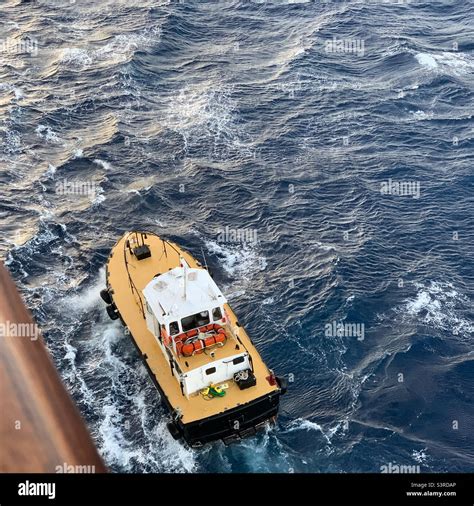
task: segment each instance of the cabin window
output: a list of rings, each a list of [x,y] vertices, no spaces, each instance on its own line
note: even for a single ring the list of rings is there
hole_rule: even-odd
[[[220,320],[222,319],[222,315],[221,308],[219,307],[215,307],[217,308],[214,308],[212,313],[213,315],[213,320],[215,321]]]
[[[178,322],[171,322],[169,326],[170,330],[170,335],[175,335],[179,333],[179,327]]]
[[[194,315],[183,318],[181,321],[183,332],[186,332],[192,329],[206,325],[210,323],[209,311],[204,311]]]
[[[210,375],[215,373],[216,372],[216,368],[215,367],[211,367],[213,368],[210,368],[205,371],[207,375]]]
[[[234,361],[232,361],[234,365],[237,365],[244,362],[245,358],[241,356],[242,357],[238,357],[234,359],[232,360]]]

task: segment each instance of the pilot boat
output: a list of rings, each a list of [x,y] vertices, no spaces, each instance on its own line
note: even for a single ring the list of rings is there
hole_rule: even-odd
[[[162,401],[169,411],[168,429],[174,439],[182,439],[192,447],[200,447],[212,441],[221,440],[227,444],[254,434],[276,420],[281,395],[285,393],[287,386],[285,378],[279,377],[265,364],[253,343],[210,274],[208,268],[181,247],[153,233],[134,231],[125,234],[113,247],[106,265],[106,288],[101,292],[109,317],[115,320],[119,318],[127,330],[160,395]]]

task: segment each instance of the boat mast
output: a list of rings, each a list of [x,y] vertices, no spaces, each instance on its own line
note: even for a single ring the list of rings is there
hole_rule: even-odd
[[[183,272],[184,282],[183,284],[184,292],[183,296],[186,301],[187,283],[187,264],[184,258],[182,257],[180,257],[182,268],[183,266]]]

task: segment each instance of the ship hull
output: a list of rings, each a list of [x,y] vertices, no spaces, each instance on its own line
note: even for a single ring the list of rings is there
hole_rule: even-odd
[[[255,435],[257,431],[264,429],[270,423],[275,421],[278,411],[280,393],[274,393],[255,400],[245,405],[211,417],[184,425],[180,424],[179,428],[182,433],[185,440],[193,447],[199,447],[206,443],[222,439],[224,443],[229,444],[250,436]]]

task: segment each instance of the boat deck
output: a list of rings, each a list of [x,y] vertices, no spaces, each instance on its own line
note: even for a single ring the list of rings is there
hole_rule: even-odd
[[[156,339],[148,329],[141,309],[144,304],[142,291],[155,275],[165,272],[180,265],[180,256],[184,257],[191,268],[198,268],[202,267],[191,255],[174,244],[164,241],[155,235],[149,234],[145,242],[151,249],[152,257],[138,261],[125,245],[127,240],[135,236],[129,232],[114,247],[107,263],[107,286],[120,313],[151,372],[165,394],[170,405],[182,413],[182,423],[188,423],[215,415],[276,391],[280,387],[270,385],[266,379],[270,372],[258,353],[244,329],[236,325],[237,320],[236,316],[228,304],[224,305],[229,319],[229,323],[235,335],[226,342],[225,346],[213,348],[215,355],[214,359],[203,353],[192,357],[180,357],[178,363],[183,372],[215,360],[239,353],[246,349],[251,356],[257,382],[256,386],[241,391],[232,380],[224,382],[228,385],[225,397],[207,400],[198,393],[187,398],[183,395],[178,380],[172,375],[170,366],[163,354]],[[237,343],[241,349],[236,349]]]

